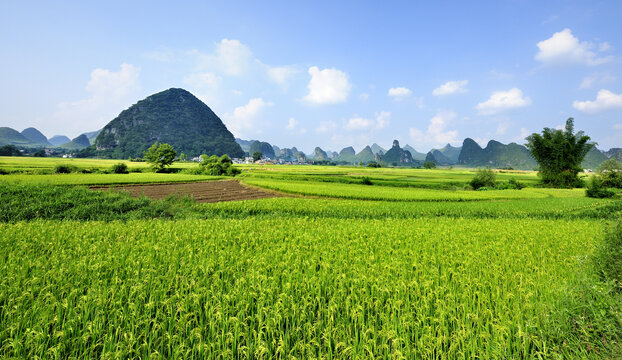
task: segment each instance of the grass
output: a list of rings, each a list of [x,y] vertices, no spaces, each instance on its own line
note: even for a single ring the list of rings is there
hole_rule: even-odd
[[[537,188],[534,172],[497,173],[498,180],[516,179],[531,186],[522,190],[463,191],[475,172],[466,169],[438,170],[303,166],[241,166],[243,182],[305,196],[196,205],[190,198],[169,198],[163,201],[131,197],[126,193],[91,191],[83,185],[211,180],[218,177],[155,173],[28,175],[54,167],[58,159],[30,160],[0,158],[0,169],[12,168],[19,173],[0,176],[0,358],[395,358],[450,359],[619,358],[622,347],[622,294],[618,281],[607,278],[616,264],[617,226],[605,231],[606,224],[622,219],[622,203],[617,199],[586,199],[583,189],[566,190]],[[120,161],[79,160],[71,166],[104,170]],[[373,185],[361,184],[366,177]]]
[[[573,358],[595,356],[600,341],[621,320],[613,307],[597,318],[600,328],[580,320],[584,307],[575,291],[582,289],[586,265],[582,260],[589,254],[602,229],[599,221],[440,219],[385,220],[298,219],[284,223],[280,220],[214,220],[207,222],[133,221],[120,223],[78,222],[31,222],[0,226],[0,253],[4,254],[0,280],[3,325],[0,330],[1,355],[11,357],[178,357],[189,358],[294,356],[303,358],[367,356],[421,358],[525,358],[561,356]],[[595,292],[598,301],[607,301],[606,294]]]

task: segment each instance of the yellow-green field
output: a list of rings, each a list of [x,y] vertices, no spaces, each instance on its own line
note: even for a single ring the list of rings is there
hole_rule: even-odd
[[[174,198],[158,201],[113,192],[89,191],[83,185],[197,181],[223,179],[182,173],[198,164],[173,164],[183,171],[168,174],[142,173],[104,174],[117,161],[73,159],[75,168],[97,170],[93,173],[49,174],[62,159],[0,158],[0,167],[10,174],[0,175],[0,358],[193,358],[202,359],[273,358],[538,359],[616,359],[622,354],[622,292],[619,284],[602,277],[595,255],[602,245],[606,227],[622,217],[622,200],[585,198],[583,189],[540,189],[534,172],[500,172],[496,178],[501,183],[514,179],[528,186],[524,190],[465,190],[475,170],[441,169],[436,170],[348,167],[243,165],[239,182],[293,195],[288,197],[207,204],[197,204],[190,198]],[[130,163],[130,168],[147,167],[145,163]]]

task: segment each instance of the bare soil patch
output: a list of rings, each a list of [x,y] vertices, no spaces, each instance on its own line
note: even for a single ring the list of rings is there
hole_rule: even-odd
[[[267,191],[252,187],[245,186],[234,180],[225,180],[221,181],[217,181],[186,183],[164,184],[136,185],[129,185],[110,187],[89,187],[93,190],[102,190],[125,191],[129,192],[134,198],[143,195],[155,199],[161,199],[171,195],[189,195],[199,202],[205,203],[227,201],[247,200],[279,197],[284,196],[278,193]]]

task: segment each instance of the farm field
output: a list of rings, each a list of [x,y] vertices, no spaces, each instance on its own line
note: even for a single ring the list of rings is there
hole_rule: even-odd
[[[0,157],[0,169],[14,169],[0,180],[0,358],[399,358],[448,359],[619,358],[622,350],[622,294],[618,285],[600,276],[596,258],[608,228],[622,217],[622,200],[585,198],[583,189],[546,189],[534,187],[538,180],[535,172],[499,171],[497,181],[506,182],[513,178],[528,186],[521,190],[468,191],[465,186],[475,173],[468,169],[410,169],[304,166],[240,166],[243,173],[230,183],[230,192],[264,188],[290,196],[241,201],[200,203],[188,195],[158,200],[120,192],[89,190],[86,185],[192,182],[225,178],[178,173],[82,174],[33,174],[38,165],[52,170],[56,164]],[[76,167],[106,169],[119,161],[88,160]]]

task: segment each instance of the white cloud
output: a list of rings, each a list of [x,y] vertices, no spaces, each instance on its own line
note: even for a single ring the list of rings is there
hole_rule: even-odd
[[[369,99],[370,95],[367,93],[362,93],[359,95],[359,99],[362,101],[365,101]]]
[[[220,103],[221,88],[222,78],[211,72],[207,72],[203,73],[196,73],[188,75],[183,79],[183,83],[188,86],[193,93],[210,107]]]
[[[295,119],[293,117],[288,120],[288,125],[287,123],[286,129],[292,132],[296,132],[302,134],[304,134],[308,131],[304,128],[300,128],[300,122]]]
[[[266,65],[264,65],[266,69],[267,74],[270,80],[280,85],[286,86],[293,77],[300,72],[295,66],[277,66],[273,67]]]
[[[616,81],[616,77],[610,74],[606,73],[595,73],[583,79],[581,85],[580,83],[579,89],[586,89],[591,87],[597,84],[601,84],[610,83]]]
[[[510,139],[511,142],[514,142],[519,144],[524,143],[527,141],[524,139],[532,133],[527,129],[525,128],[521,128],[520,130],[520,134],[514,138]]]
[[[449,81],[437,88],[433,90],[433,96],[440,96],[461,93],[465,93],[469,90],[465,88],[468,84],[468,80],[463,80],[459,81]]]
[[[240,76],[246,73],[249,69],[252,63],[253,56],[251,50],[245,45],[238,40],[231,40],[224,38],[216,46],[215,54],[205,54],[195,50],[190,51],[190,54],[196,56],[199,69],[206,69],[210,71],[216,71],[233,76]]]
[[[326,133],[334,131],[337,127],[336,123],[332,121],[322,121],[315,131],[318,133]]]
[[[487,115],[495,114],[506,110],[528,106],[532,103],[530,97],[523,97],[523,92],[517,88],[513,88],[507,91],[501,91],[493,92],[489,99],[485,102],[479,103],[476,107],[480,114]]]
[[[316,65],[309,68],[308,73],[311,75],[311,79],[308,85],[309,92],[303,99],[308,103],[317,105],[328,104],[333,104],[346,101],[352,87],[346,73],[334,68],[320,70]]]
[[[78,134],[85,131],[91,131],[102,127],[115,117],[123,110],[135,102],[139,91],[139,80],[140,68],[123,62],[119,71],[115,72],[107,69],[96,69],[91,72],[90,79],[86,86],[86,90],[91,96],[87,99],[71,102],[63,102],[58,105],[58,109],[52,116],[55,122],[64,128],[68,134]]]
[[[570,29],[567,28],[554,34],[550,38],[537,43],[539,51],[535,56],[536,60],[541,62],[546,65],[581,64],[591,66],[599,65],[613,60],[613,56],[607,56],[601,57],[592,50],[598,46],[598,51],[602,52],[609,49],[608,43],[602,43],[597,46],[593,43],[589,42],[580,42],[572,33]]]
[[[506,122],[501,122],[503,123],[499,123],[495,134],[498,135],[504,135],[507,131],[510,126],[510,124]]]
[[[418,146],[426,145],[431,146],[441,146],[450,143],[455,143],[459,142],[458,135],[458,131],[454,130],[446,130],[447,123],[455,119],[456,115],[453,111],[439,111],[430,121],[425,132],[415,128],[410,128],[409,131],[410,139]]]
[[[257,134],[262,132],[262,128],[267,124],[264,123],[260,125],[258,121],[261,113],[264,109],[273,105],[273,103],[264,101],[262,98],[252,98],[246,105],[240,106],[234,109],[233,113],[226,113],[223,118],[227,127],[231,131],[237,136],[244,136],[252,134]]]
[[[602,89],[598,93],[595,101],[573,101],[573,107],[578,110],[588,113],[595,113],[607,110],[616,109],[622,109],[622,94],[616,94],[608,90]]]
[[[357,116],[356,115],[348,120],[344,126],[344,130],[354,131],[358,131],[374,129],[382,129],[389,125],[390,121],[391,113],[387,111],[383,111],[375,113],[375,119],[370,119]]]
[[[408,97],[412,94],[411,90],[405,87],[396,87],[394,88],[390,88],[388,92],[388,96],[392,97],[396,100],[402,100]]]

